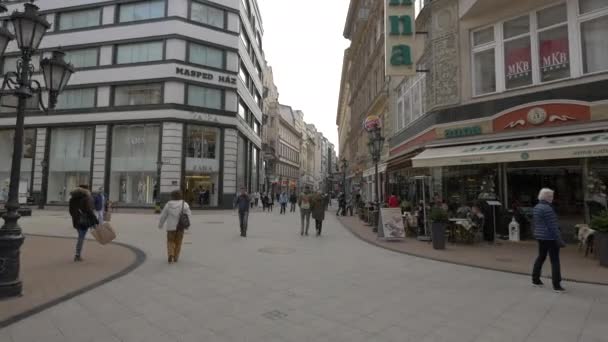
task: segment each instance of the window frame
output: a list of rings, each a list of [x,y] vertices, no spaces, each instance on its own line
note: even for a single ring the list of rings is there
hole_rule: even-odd
[[[191,41],[187,41],[186,50],[186,62],[193,65],[216,70],[227,71],[227,59],[228,51],[219,47],[208,44],[205,44]],[[191,50],[192,45],[196,45],[204,47],[218,50],[222,52],[222,67],[220,68],[203,64],[198,63],[191,60],[191,54],[192,48]]]
[[[584,68],[583,35],[582,27],[583,23],[591,21],[602,18],[608,17],[608,6],[606,7],[591,11],[587,13],[581,13],[580,0],[575,0],[576,14],[575,23],[576,31],[574,35],[577,42],[577,56],[579,60],[577,68],[578,76],[584,76],[584,77],[607,73],[608,71],[608,66],[606,69],[592,72],[585,73]],[[569,37],[571,34],[569,31]]]
[[[97,50],[96,63],[94,66],[78,67],[74,65],[75,69],[76,70],[80,70],[92,68],[96,68],[100,66],[101,50],[101,46],[95,46],[91,47],[88,47],[72,49],[70,48],[63,50],[67,54],[71,52],[86,50]]]
[[[125,2],[117,4],[115,8],[115,12],[114,23],[117,24],[128,24],[133,23],[150,21],[157,20],[168,17],[168,0],[140,0],[142,1],[137,1]],[[121,9],[127,5],[134,5],[142,3],[154,2],[155,1],[162,1],[164,5],[164,9],[162,17],[148,18],[138,20],[122,21],[121,22],[120,17]]]
[[[54,22],[53,32],[66,32],[73,31],[90,29],[103,26],[103,7],[91,7],[93,8],[88,8],[75,10],[71,10],[59,12],[56,15],[55,24]],[[60,29],[61,23],[62,15],[72,13],[84,12],[88,11],[92,11],[96,9],[99,13],[99,21],[97,25],[86,26],[82,27],[65,29]]]
[[[226,89],[209,84],[201,85],[203,84],[187,83],[185,85],[184,104],[190,107],[203,108],[207,110],[218,111],[224,111],[226,107]],[[213,89],[221,91],[220,108],[205,107],[189,104],[189,97],[190,87],[195,87]]]
[[[188,0],[188,12],[187,16],[188,20],[200,25],[214,29],[224,30],[228,30],[228,12],[226,9],[209,2],[202,0]],[[192,8],[194,3],[205,6],[211,7],[215,9],[223,11],[223,26],[221,27],[195,20],[192,17]]]
[[[112,65],[129,65],[138,64],[155,63],[166,60],[167,40],[145,40],[143,41],[131,42],[119,44],[114,44],[112,47]],[[118,51],[120,47],[125,46],[129,46],[145,44],[151,44],[154,43],[162,43],[162,49],[161,53],[162,55],[161,59],[157,60],[147,61],[142,61],[123,63],[118,63]]]
[[[120,84],[116,84],[111,86],[110,101],[110,107],[129,107],[150,106],[157,106],[165,104],[164,96],[165,94],[165,82],[157,82],[143,83],[139,81],[135,82],[132,82]],[[161,84],[160,91],[161,91],[160,98],[160,103],[154,104],[122,105],[116,105],[116,89],[122,87],[134,86],[143,85],[147,84]]]
[[[71,87],[66,87],[65,91],[79,90],[86,89],[93,89],[93,103],[92,107],[85,107],[65,108],[56,108],[56,110],[77,110],[84,109],[97,108],[98,106],[98,87],[96,86],[75,86]],[[60,97],[65,94],[64,93],[60,93],[58,98],[62,98]]]

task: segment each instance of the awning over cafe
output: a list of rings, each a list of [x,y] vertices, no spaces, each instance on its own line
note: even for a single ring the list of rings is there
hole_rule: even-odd
[[[499,163],[538,160],[544,160],[578,158],[608,156],[608,133],[596,133],[594,134],[574,135],[522,140],[498,142],[428,149],[418,155],[412,159],[414,167],[431,167],[457,165],[466,165]]]

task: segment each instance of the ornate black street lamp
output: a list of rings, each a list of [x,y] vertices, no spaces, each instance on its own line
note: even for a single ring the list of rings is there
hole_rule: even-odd
[[[369,137],[368,148],[375,166],[375,206],[378,216],[379,214],[380,207],[379,188],[379,183],[378,162],[379,164],[382,149],[385,139],[381,134],[381,128],[378,123],[368,130]],[[373,230],[374,232],[378,232],[377,222],[375,222]]]
[[[73,66],[65,62],[63,53],[55,51],[50,59],[46,58],[41,61],[40,66],[48,94],[48,107],[44,106],[42,99],[44,90],[39,82],[32,78],[35,68],[31,63],[33,55],[38,48],[45,33],[51,26],[33,3],[25,3],[23,12],[15,11],[10,17],[10,22],[15,31],[14,35],[4,28],[0,28],[0,53],[4,54],[9,41],[15,38],[21,54],[17,62],[17,71],[5,73],[0,93],[0,97],[13,96],[17,97],[17,112],[8,200],[5,206],[4,224],[0,229],[0,298],[20,295],[22,291],[22,284],[19,278],[20,262],[20,248],[24,240],[21,229],[18,223],[20,216],[18,212],[19,206],[19,186],[22,156],[23,152],[24,118],[26,109],[32,109],[35,101],[38,109],[48,112],[48,108],[53,109],[57,101],[58,94],[63,91],[74,71]],[[6,6],[0,6],[0,14],[7,11]]]

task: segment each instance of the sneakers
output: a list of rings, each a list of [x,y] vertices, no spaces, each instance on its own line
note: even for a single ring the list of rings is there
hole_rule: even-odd
[[[558,287],[554,287],[554,292],[559,293],[565,293],[566,291],[563,287],[559,286]]]
[[[74,262],[82,262],[83,260],[80,255],[75,255],[74,258]]]
[[[175,260],[173,256],[169,256],[168,259],[168,263],[170,264],[174,262]]]
[[[545,284],[541,281],[540,280],[536,281],[533,281],[532,283],[534,287],[543,287],[544,285]]]

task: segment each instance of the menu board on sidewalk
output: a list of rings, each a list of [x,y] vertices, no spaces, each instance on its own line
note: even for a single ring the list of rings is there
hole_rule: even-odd
[[[379,227],[380,237],[388,240],[403,239],[405,238],[405,231],[402,214],[400,208],[380,208],[380,214]]]

